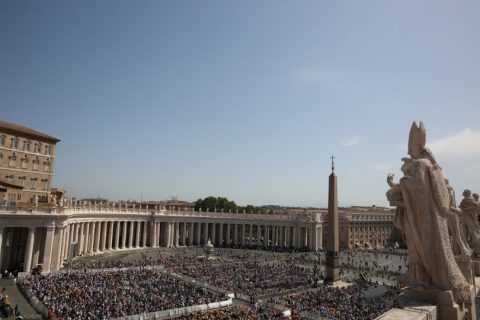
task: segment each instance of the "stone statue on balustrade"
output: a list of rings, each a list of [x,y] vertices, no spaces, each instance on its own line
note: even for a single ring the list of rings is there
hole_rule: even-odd
[[[52,204],[55,208],[57,205],[57,196],[53,194],[51,198],[52,202]]]
[[[463,274],[469,283],[473,285],[473,278],[471,260],[472,251],[467,241],[463,226],[463,217],[460,210],[457,210],[455,193],[454,189],[449,184],[449,179],[444,179],[449,193],[449,198],[450,210],[447,215],[447,222],[451,245],[457,263]]]
[[[408,153],[411,157],[402,159],[403,163],[401,170],[404,175],[397,184],[393,183],[393,176],[389,175],[387,179],[391,189],[387,192],[387,197],[392,206],[397,207],[394,223],[401,231],[408,247],[409,267],[403,281],[409,288],[404,291],[402,298],[404,302],[413,299],[426,300],[439,306],[439,310],[442,315],[439,319],[460,319],[460,314],[465,315],[464,307],[472,309],[472,289],[457,263],[451,245],[448,218],[451,213],[449,190],[444,178],[442,170],[435,159],[432,153],[426,146],[426,131],[423,122],[418,125],[414,122],[411,127],[408,144]]]
[[[467,241],[470,247],[473,251],[476,258],[480,258],[480,225],[477,217],[479,209],[478,203],[474,198],[470,190],[466,189],[463,193],[464,197],[460,203],[459,208],[460,208],[463,222],[463,231],[466,236]]]

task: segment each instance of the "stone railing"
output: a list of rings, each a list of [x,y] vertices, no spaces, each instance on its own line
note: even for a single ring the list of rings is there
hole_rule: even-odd
[[[110,205],[106,206],[87,205],[67,207],[53,206],[48,207],[44,206],[34,207],[0,207],[0,213],[13,214],[43,215],[47,214],[52,215],[65,215],[69,216],[84,215],[106,214],[127,215],[144,215],[159,216],[182,217],[202,218],[227,219],[254,220],[263,221],[290,222],[315,222],[319,223],[322,222],[320,214],[315,213],[293,214],[280,214],[276,215],[264,214],[252,214],[240,213],[220,212],[184,211],[166,210],[163,208],[155,207],[151,208],[147,207],[131,207]]]

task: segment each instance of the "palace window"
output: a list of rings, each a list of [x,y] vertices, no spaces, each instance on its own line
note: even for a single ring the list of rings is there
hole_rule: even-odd
[[[41,153],[41,143],[35,143],[35,147],[34,152],[37,153]]]
[[[11,143],[11,148],[13,149],[17,149],[18,147],[18,138],[12,138]]]
[[[52,146],[48,145],[46,145],[45,148],[45,154],[47,155],[51,155],[52,153]]]
[[[42,189],[43,189],[47,190],[48,188],[48,179],[42,179]]]
[[[0,145],[3,146],[4,146],[6,138],[6,135],[0,135]]]
[[[14,176],[12,175],[9,175],[5,176],[6,181],[9,182],[13,182],[14,178]]]
[[[25,182],[26,178],[27,177],[23,176],[18,178],[19,180],[19,185],[23,187],[25,186]]]
[[[37,178],[32,178],[31,181],[31,188],[34,189],[35,189],[37,184],[36,185],[37,181]]]
[[[29,140],[25,140],[23,143],[23,151],[30,151],[30,142]]]
[[[46,172],[50,171],[50,167],[51,167],[49,158],[45,163],[44,161],[44,171],[48,171]]]
[[[21,159],[21,167],[22,169],[26,169],[27,168],[28,160],[27,156],[25,154],[24,158]]]
[[[33,160],[33,168],[31,169],[35,170],[38,170],[38,165],[40,161],[39,160],[37,156],[35,160]]]
[[[9,166],[13,166],[12,167],[16,166],[16,155],[14,152],[9,158]]]

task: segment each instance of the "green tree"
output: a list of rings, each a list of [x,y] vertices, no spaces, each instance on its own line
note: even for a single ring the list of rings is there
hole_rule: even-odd
[[[219,212],[223,211],[224,212],[232,212],[232,213],[236,212],[237,206],[234,201],[231,201],[224,197],[216,197],[210,196],[203,199],[198,199],[195,203],[195,210],[197,210],[208,211],[212,212],[216,210]]]

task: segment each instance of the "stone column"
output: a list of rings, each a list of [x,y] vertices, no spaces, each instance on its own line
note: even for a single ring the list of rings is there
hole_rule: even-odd
[[[301,247],[300,236],[300,228],[298,225],[295,229],[295,246],[296,248],[300,248]]]
[[[147,247],[147,222],[145,221],[143,221],[143,228],[142,241],[142,245],[143,247]]]
[[[35,238],[35,228],[29,228],[28,231],[27,245],[25,253],[24,264],[24,272],[28,272],[31,270],[32,266],[31,266],[33,251],[33,246]]]
[[[181,230],[180,234],[181,240],[181,244],[182,246],[186,246],[187,245],[186,242],[186,222],[182,222],[181,225]]]
[[[179,246],[180,230],[180,224],[179,222],[175,222],[175,228],[174,232],[175,236],[175,246],[177,247]]]
[[[196,239],[197,237],[196,241],[197,239],[197,245],[201,245],[201,223],[196,223],[197,227],[197,232],[196,237],[197,235]]]
[[[107,234],[108,226],[108,222],[105,221],[101,223],[102,227],[102,234],[100,250],[103,252],[106,250],[107,240]]]
[[[153,220],[151,223],[151,236],[150,245],[152,248],[156,247],[156,239],[157,235],[156,228],[156,224]]]
[[[130,223],[130,227],[129,231],[130,233],[128,239],[129,237],[129,243],[128,241],[129,248],[132,248],[133,246],[134,228],[134,224],[133,226],[134,222],[132,221],[128,222]]]
[[[42,272],[46,273],[50,272],[51,268],[52,256],[54,237],[55,227],[51,226],[47,227],[47,228],[45,244],[43,258],[43,270]]]
[[[96,232],[94,236],[94,252],[98,252],[100,249],[100,240],[102,233],[102,222],[95,222],[96,226]]]
[[[232,243],[231,238],[231,226],[230,221],[227,225],[226,234],[226,244],[229,245]]]
[[[79,242],[78,249],[78,254],[82,254],[83,253],[84,245],[84,239],[85,241],[84,235],[85,223],[83,222],[78,224],[80,224],[80,225],[78,237],[78,244]]]
[[[303,232],[302,230],[303,242],[302,241],[303,245],[304,246],[308,247],[308,239],[311,235],[310,236],[309,231],[307,227],[302,227]]]
[[[290,236],[292,236],[291,232],[292,234],[292,227],[290,226],[289,225],[286,229],[286,239],[287,247],[292,247],[292,237]]]
[[[217,244],[216,231],[216,223],[212,223],[212,239],[211,239],[213,243],[213,244]]]
[[[86,253],[90,251],[89,243],[90,239],[90,233],[89,235],[90,229],[90,222],[86,222],[85,231],[85,235],[84,248],[83,252]]]
[[[74,238],[73,242],[76,242],[77,244],[77,254],[80,249],[80,222],[79,224],[78,222],[74,224],[75,230]]]
[[[91,225],[91,230],[90,241],[89,252],[93,252],[94,251],[95,243],[96,226],[96,222],[92,222]]]
[[[159,228],[161,232],[165,232],[165,234],[161,235],[162,237],[159,237],[159,239],[161,239],[163,238],[165,242],[165,247],[170,247],[171,245],[172,238],[171,229],[171,224],[170,222],[166,222],[165,221],[163,230],[161,229],[161,225],[159,222]],[[163,241],[160,241],[159,246],[161,246],[162,242]]]
[[[268,247],[269,243],[269,227],[270,226],[266,225],[264,227],[265,232],[264,230],[264,246],[267,247]]]
[[[219,244],[224,244],[226,243],[225,240],[223,229],[224,225],[223,221],[220,225],[220,231],[219,229],[220,235]]]
[[[277,244],[277,227],[273,225],[272,226],[272,237],[271,235],[272,241],[272,245],[274,248]]]
[[[310,250],[316,251],[315,248],[315,243],[316,237],[314,236],[315,234],[316,225],[314,224],[313,223],[310,227],[309,232],[308,243],[309,241],[308,247],[309,245]]]
[[[253,243],[252,239],[253,237],[253,224],[250,224],[249,227],[249,239],[248,244],[250,247]]]
[[[234,232],[233,245],[235,245],[235,247],[238,243],[238,226],[239,226],[238,224],[234,224]]]
[[[107,221],[109,233],[108,235],[107,250],[112,250],[113,242],[114,227],[114,223],[113,221],[109,221],[108,223]]]
[[[189,222],[188,225],[188,232],[187,245],[190,246],[192,245],[193,241],[192,242],[193,236],[193,224]]]
[[[55,259],[55,265],[53,265],[53,269],[58,270],[62,264],[64,238],[64,230],[66,230],[66,228],[64,226],[63,228],[59,228],[59,232],[57,242],[58,240],[57,249],[57,253]]]
[[[70,230],[70,226],[68,225],[64,227],[64,232],[62,246],[61,260],[62,264],[63,262],[66,258],[68,247],[67,248],[68,243]]]
[[[256,225],[257,227],[257,246],[260,246],[261,234],[261,225]]]
[[[122,249],[125,249],[126,247],[127,228],[127,221],[123,221],[122,234]]]
[[[136,237],[135,246],[136,248],[140,247],[140,237],[141,227],[141,223],[140,221],[136,221]]]
[[[64,259],[69,259],[71,250],[71,245],[74,241],[75,232],[75,228],[74,224],[70,224],[69,226],[68,239],[66,245],[66,249],[64,257]]]
[[[204,244],[207,244],[208,242],[208,240],[209,236],[208,238],[209,228],[209,223],[207,222],[203,224],[205,225],[204,229]]]
[[[246,225],[244,224],[242,224],[241,242],[242,247],[245,246],[245,237],[246,233],[245,230]]]
[[[120,232],[120,221],[116,221],[115,224],[116,224],[115,237],[115,250],[118,250],[119,248]]]

